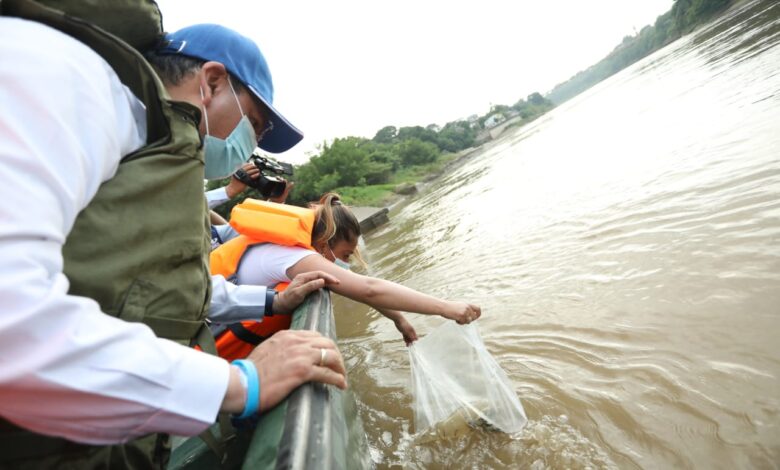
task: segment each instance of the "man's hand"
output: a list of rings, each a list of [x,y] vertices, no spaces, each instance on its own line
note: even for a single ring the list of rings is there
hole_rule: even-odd
[[[282,204],[284,204],[295,184],[294,182],[285,180],[285,188],[283,192],[280,196],[276,197],[272,197],[268,199],[271,202]]]
[[[272,310],[274,314],[287,314],[292,312],[296,307],[302,303],[308,294],[323,287],[339,284],[339,280],[335,277],[322,271],[311,271],[313,272],[302,273],[296,276],[285,290],[278,293],[273,303]]]
[[[462,325],[467,324],[477,319],[481,316],[481,309],[479,306],[462,302],[447,302],[446,311],[441,315],[445,318],[453,320]]]
[[[257,347],[247,358],[256,364],[260,381],[260,412],[270,409],[282,400],[301,384],[312,381],[333,385],[343,390],[347,388],[346,371],[342,356],[333,341],[313,331],[302,331],[284,330],[277,333]],[[325,350],[324,363],[320,363]]]
[[[260,386],[259,412],[263,412],[273,407],[285,398],[296,388],[302,384],[311,381],[334,385],[341,389],[347,389],[346,372],[342,356],[333,341],[314,331],[298,330],[282,330],[263,342],[251,352],[247,359],[254,363],[258,373]],[[246,394],[239,380],[237,371],[231,371],[231,379],[222,410],[236,414],[241,412],[246,401]]]
[[[227,196],[232,199],[245,190],[247,185],[239,180],[234,176],[232,176],[229,183],[225,189]],[[257,179],[260,174],[260,170],[252,162],[246,162],[241,168],[252,180]]]

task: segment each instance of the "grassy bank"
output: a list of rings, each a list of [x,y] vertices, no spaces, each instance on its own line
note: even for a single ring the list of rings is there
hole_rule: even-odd
[[[429,164],[414,166],[402,169],[393,175],[388,183],[372,185],[339,187],[333,190],[341,195],[346,204],[354,206],[366,206],[379,207],[387,205],[400,195],[393,191],[403,184],[413,184],[433,178],[442,172],[447,165],[470,151],[442,154],[436,161]]]

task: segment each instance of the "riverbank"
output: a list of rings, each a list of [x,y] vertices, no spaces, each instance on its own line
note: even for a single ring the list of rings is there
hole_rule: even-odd
[[[409,197],[416,194],[428,184],[454,168],[463,164],[473,156],[481,151],[492,142],[500,138],[509,129],[514,129],[527,125],[545,114],[545,113],[526,120],[519,117],[513,118],[485,132],[479,145],[457,152],[443,155],[435,162],[428,165],[412,167],[399,172],[390,183],[385,184],[343,188],[337,190],[345,202],[355,210],[360,212],[364,217],[358,217],[361,222],[371,215],[382,209],[392,209],[395,205]]]
[[[428,165],[416,166],[402,170],[394,177],[390,183],[357,187],[340,188],[336,191],[341,195],[344,201],[354,209],[366,211],[372,209],[391,208],[409,196],[416,194],[426,185],[457,166],[461,165],[491,142],[499,137],[505,129],[518,127],[527,124],[530,120],[522,123],[514,122],[507,122],[495,136],[491,134],[490,139],[477,146],[468,148],[458,152],[443,155],[435,162]]]
[[[436,171],[428,173],[424,178],[415,182],[404,182],[387,192],[379,201],[377,205],[367,205],[366,200],[356,203],[344,195],[344,200],[348,204],[360,223],[362,233],[366,233],[388,222],[389,218],[389,210],[408,197],[416,194],[426,185],[448,171],[455,166],[463,163],[482,146],[465,150],[452,155],[448,161]]]

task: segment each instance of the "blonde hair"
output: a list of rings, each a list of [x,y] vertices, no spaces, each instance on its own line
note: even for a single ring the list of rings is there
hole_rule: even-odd
[[[311,208],[315,210],[315,221],[312,233],[312,246],[316,246],[324,241],[331,248],[338,242],[343,240],[349,243],[357,243],[361,233],[359,221],[348,207],[343,204],[338,194],[329,192],[323,195],[318,202],[309,204]],[[353,255],[363,267],[367,266],[356,245]]]

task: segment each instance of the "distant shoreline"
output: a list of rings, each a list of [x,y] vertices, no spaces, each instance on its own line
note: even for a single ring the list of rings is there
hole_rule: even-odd
[[[508,129],[522,127],[545,115],[546,112],[529,120],[511,119],[490,130],[490,139],[484,141],[477,146],[471,147],[449,155],[449,160],[439,168],[423,175],[414,182],[401,183],[382,200],[377,204],[372,204],[359,201],[349,204],[351,208],[356,208],[364,212],[374,209],[385,209],[392,210],[399,204],[418,194],[425,187],[453,169],[457,165],[462,164],[484,149],[488,145],[501,137]],[[405,194],[394,191],[403,186],[414,186],[414,190]]]

